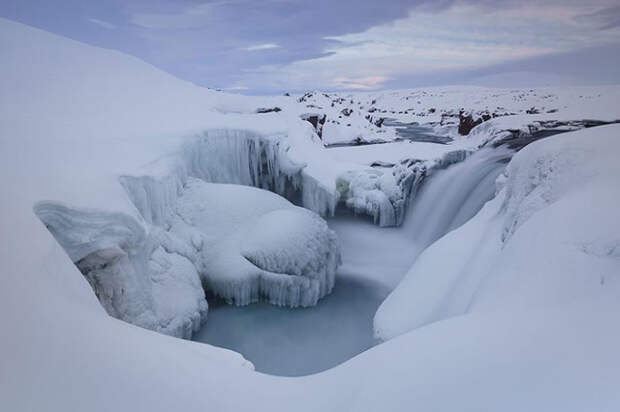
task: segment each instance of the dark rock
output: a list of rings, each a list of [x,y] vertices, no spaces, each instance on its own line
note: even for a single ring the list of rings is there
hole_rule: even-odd
[[[324,124],[326,123],[327,117],[325,114],[308,113],[300,115],[301,119],[305,120],[312,124],[312,125],[316,131],[317,135],[322,139],[322,133]]]
[[[309,93],[311,92],[304,94],[303,96],[298,99],[299,104],[300,103],[305,102],[305,101],[313,96],[313,93]]]
[[[458,133],[463,136],[468,135],[473,128],[483,122],[483,119],[481,118],[474,120],[473,116],[470,114],[465,115],[462,110],[459,114],[459,122]]]
[[[275,107],[271,108],[260,108],[256,109],[255,113],[261,114],[273,112],[278,112],[282,111],[282,109],[278,107]]]
[[[343,115],[348,117],[349,116],[353,113],[353,110],[349,108],[344,108],[340,113]]]

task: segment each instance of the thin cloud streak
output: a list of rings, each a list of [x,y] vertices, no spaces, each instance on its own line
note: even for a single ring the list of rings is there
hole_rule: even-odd
[[[243,50],[250,51],[256,51],[273,49],[280,48],[280,46],[276,44],[272,43],[264,43],[266,44],[261,44],[250,46],[243,48]]]

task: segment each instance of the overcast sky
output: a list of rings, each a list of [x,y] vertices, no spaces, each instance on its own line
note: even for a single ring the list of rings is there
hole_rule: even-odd
[[[18,21],[94,45],[115,49],[134,55],[181,78],[206,86],[248,93],[276,93],[316,89],[329,90],[371,90],[447,84],[482,84],[502,86],[538,86],[544,84],[591,84],[620,83],[620,0],[476,0],[462,1],[440,0],[222,0],[205,1],[178,0],[0,0],[0,16]]]

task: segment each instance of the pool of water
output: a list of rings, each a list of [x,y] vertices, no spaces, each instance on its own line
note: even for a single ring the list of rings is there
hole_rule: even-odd
[[[194,336],[194,340],[234,350],[240,353],[254,364],[257,371],[269,374],[283,376],[298,376],[311,374],[331,368],[360,353],[374,345],[372,323],[374,315],[383,298],[372,281],[342,276],[337,279],[336,285],[332,293],[320,301],[316,307],[294,309],[274,306],[266,303],[261,303],[240,307],[231,306],[223,303],[210,304],[208,320],[203,328]]]
[[[395,130],[400,139],[398,140],[405,140],[421,142],[428,142],[441,144],[445,144],[454,140],[449,137],[436,134],[432,128],[427,126],[416,124],[418,123],[404,123],[393,120],[385,120],[384,125],[388,127],[395,127]]]

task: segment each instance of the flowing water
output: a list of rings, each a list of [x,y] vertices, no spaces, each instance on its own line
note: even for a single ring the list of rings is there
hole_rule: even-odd
[[[413,237],[419,253],[448,232],[460,226],[476,214],[487,201],[494,197],[495,191],[495,181],[502,172],[514,152],[509,149],[501,147],[493,149],[482,149],[472,155],[464,161],[433,173],[423,186],[410,206],[402,229]]]

